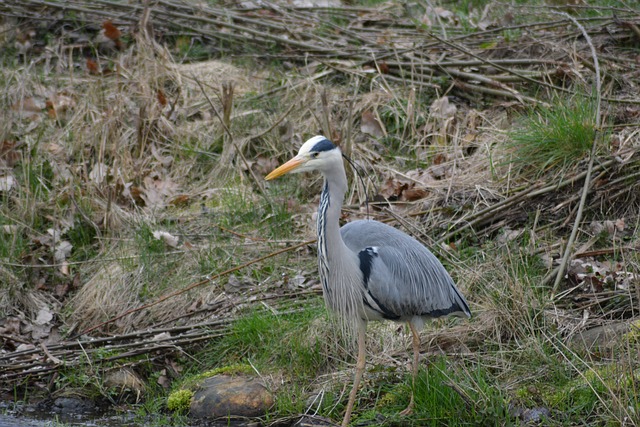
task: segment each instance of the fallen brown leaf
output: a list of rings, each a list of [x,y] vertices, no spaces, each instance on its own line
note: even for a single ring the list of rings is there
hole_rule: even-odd
[[[103,22],[102,27],[104,31],[104,35],[108,38],[114,41],[119,39],[121,37],[121,33],[119,29],[109,20]]]
[[[177,207],[184,207],[188,205],[191,199],[189,195],[181,194],[176,196],[169,201],[169,205]]]
[[[19,161],[21,156],[20,152],[16,150],[17,143],[13,141],[4,140],[0,145],[0,160],[3,160],[7,167],[11,168]]]
[[[384,137],[386,133],[384,129],[375,116],[372,112],[367,110],[362,113],[361,122],[361,132],[372,136],[376,138],[380,138]]]
[[[159,103],[162,107],[165,107],[168,103],[168,102],[164,93],[161,89],[158,89],[157,92],[157,99]]]
[[[86,58],[86,67],[89,73],[89,74],[96,75],[100,75],[101,73],[100,67],[96,61],[90,58]]]
[[[407,201],[414,201],[425,198],[428,194],[427,190],[423,188],[417,187],[415,185],[411,187],[413,188],[408,188],[403,191],[401,199]]]

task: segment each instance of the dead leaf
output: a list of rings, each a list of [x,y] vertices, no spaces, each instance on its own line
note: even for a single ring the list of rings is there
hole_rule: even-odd
[[[99,75],[102,73],[100,68],[97,62],[91,58],[86,58],[86,67],[89,74],[94,75]]]
[[[431,116],[438,119],[445,120],[449,119],[454,117],[457,111],[457,108],[454,104],[450,103],[449,98],[445,96],[435,100],[431,105],[429,109]]]
[[[60,273],[66,276],[68,276],[70,273],[70,269],[69,262],[65,260],[64,260],[61,265],[59,269]]]
[[[404,190],[408,187],[406,183],[401,182],[398,180],[393,178],[389,178],[381,187],[379,193],[385,200],[398,200]]]
[[[380,122],[376,118],[372,112],[367,110],[362,113],[361,122],[361,132],[372,136],[376,138],[381,138],[385,136],[386,132]]]
[[[52,320],[54,316],[50,309],[49,308],[45,306],[40,309],[34,322],[37,325],[43,325],[48,324]]]
[[[152,236],[153,234],[154,239],[161,240],[170,247],[175,248],[179,246],[179,238],[170,234],[170,233],[163,231],[153,231]]]
[[[14,187],[15,183],[15,178],[11,175],[7,175],[9,176],[4,176],[0,177],[0,192],[7,192],[11,190]]]
[[[168,102],[164,93],[161,89],[158,89],[157,92],[157,99],[159,104],[163,107],[165,107],[168,103]]]
[[[145,201],[142,196],[144,191],[141,187],[132,185],[134,183],[125,183],[122,194],[125,198],[130,199],[133,203],[141,206],[145,206]]]
[[[15,102],[11,107],[12,110],[17,113],[19,117],[26,119],[32,120],[36,120],[41,117],[42,112],[46,109],[46,102],[43,98],[37,97],[28,97],[26,98],[22,98]]]
[[[7,335],[20,335],[20,329],[21,321],[19,318],[11,316],[6,318],[0,328],[0,333]]]
[[[58,263],[63,263],[66,259],[71,253],[73,247],[71,243],[65,240],[60,241],[55,245],[54,260]]]
[[[408,171],[404,174],[407,178],[409,178],[412,182],[421,184],[423,187],[427,188],[434,181],[434,177],[431,173],[430,168],[426,170],[422,169],[416,169]]]
[[[154,158],[160,162],[162,166],[166,168],[170,167],[174,160],[174,157],[170,155],[164,156],[160,153],[155,144],[151,145],[152,154]]]
[[[299,272],[293,277],[286,277],[285,283],[290,289],[303,288],[307,288],[306,284],[307,280],[305,275]]]
[[[119,29],[113,25],[113,23],[109,20],[107,20],[103,22],[102,26],[104,33],[104,35],[108,38],[113,41],[117,40],[121,37],[121,33]]]
[[[246,289],[250,289],[253,285],[253,281],[248,277],[244,277],[240,280],[236,275],[232,275],[228,277],[228,282],[226,283],[224,288],[226,292],[233,293],[237,293],[242,291]]]
[[[447,157],[446,155],[442,153],[437,153],[433,158],[432,163],[435,165],[439,165],[447,161]]]
[[[45,324],[41,325],[33,325],[30,330],[32,339],[36,341],[39,341],[49,336],[52,326],[53,325],[48,324]]]
[[[202,299],[200,298],[198,298],[190,304],[186,311],[189,313],[192,313],[197,311],[202,307],[203,303]]]
[[[63,298],[67,295],[69,291],[71,286],[69,282],[65,282],[67,283],[57,284],[54,289],[54,293],[57,297],[61,299]]]
[[[120,31],[111,21],[107,20],[102,23],[102,29],[101,34],[102,38],[111,41],[110,45],[118,50],[122,50],[124,46],[119,38],[123,35]]]
[[[0,145],[0,160],[4,161],[5,165],[10,168],[11,168],[19,161],[21,156],[20,152],[16,150],[17,143],[12,141],[4,140]]]
[[[170,200],[169,203],[172,206],[179,207],[183,207],[187,206],[190,202],[191,198],[189,195],[183,194],[179,194],[181,195],[177,195]]]
[[[381,74],[389,74],[390,69],[388,65],[385,61],[381,61],[377,63],[378,68]]]
[[[35,349],[35,345],[31,344],[23,343],[24,344],[20,344],[16,349],[16,352],[22,352]]]
[[[19,232],[19,226],[17,225],[3,225],[0,229],[4,233],[10,235],[14,235]]]
[[[452,11],[445,9],[441,7],[435,7],[434,11],[440,18],[447,19],[451,19],[455,17],[455,15]]]
[[[178,376],[183,371],[183,367],[173,359],[166,359],[167,367],[170,368],[169,374],[174,374],[174,376]]]
[[[47,151],[55,156],[64,156],[66,152],[65,148],[61,145],[54,142],[49,142],[44,144],[44,147]]]
[[[614,221],[610,220],[600,221],[593,221],[589,224],[592,234],[597,235],[603,233],[609,236],[613,236],[616,232],[620,232],[624,231],[625,227],[625,223],[624,219],[618,219]]]
[[[58,326],[55,324],[50,329],[48,337],[47,336],[45,340],[41,341],[48,346],[50,346],[58,344],[62,342],[63,341],[63,337],[60,331]]]
[[[411,187],[413,188],[408,188],[403,191],[401,199],[405,201],[414,201],[422,199],[426,197],[430,193],[426,189],[417,187],[415,185]]]
[[[498,242],[505,243],[511,242],[514,241],[521,236],[524,232],[524,230],[522,229],[513,230],[508,227],[505,227],[502,231],[502,232],[498,237]]]
[[[171,379],[165,374],[167,370],[162,370],[165,372],[158,376],[157,383],[159,385],[166,390],[168,390],[171,386]]]
[[[89,179],[96,184],[100,184],[105,181],[108,174],[108,166],[103,163],[95,163],[93,167],[89,174]]]
[[[168,332],[164,332],[157,334],[152,337],[152,341],[154,341],[158,342],[167,340],[171,338],[171,334]]]
[[[140,197],[143,200],[146,207],[153,210],[162,209],[166,206],[166,200],[173,197],[178,185],[167,176],[163,177],[156,173],[155,174],[147,176],[143,180],[143,187]],[[135,189],[131,188],[131,195]]]
[[[259,175],[263,176],[267,174],[278,166],[278,160],[272,157],[259,156],[253,163],[252,168]]]
[[[442,164],[434,164],[428,168],[428,173],[429,171],[430,176],[437,180],[441,180],[445,178],[450,169],[450,167],[446,165]]]
[[[48,114],[50,118],[60,120],[66,120],[69,114],[76,105],[75,101],[69,94],[62,92],[58,93],[52,93],[45,102],[45,106]]]

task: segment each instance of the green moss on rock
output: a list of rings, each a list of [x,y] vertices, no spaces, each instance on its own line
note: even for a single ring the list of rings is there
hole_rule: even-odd
[[[194,394],[191,390],[186,389],[182,389],[171,393],[167,399],[167,408],[172,411],[182,413],[186,413],[189,411],[192,399]]]

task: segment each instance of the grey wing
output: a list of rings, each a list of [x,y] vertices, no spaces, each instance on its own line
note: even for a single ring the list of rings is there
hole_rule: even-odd
[[[395,320],[409,320],[415,316],[424,317],[438,317],[450,314],[470,317],[471,314],[467,302],[457,289],[452,279],[442,264],[427,248],[411,237],[392,227],[376,221],[361,220],[346,224],[341,230],[342,237],[348,247],[358,254],[365,288],[364,303],[385,318]]]

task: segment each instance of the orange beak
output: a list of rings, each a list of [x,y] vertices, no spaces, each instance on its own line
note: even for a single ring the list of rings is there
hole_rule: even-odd
[[[281,176],[294,170],[303,164],[304,164],[304,161],[296,157],[295,157],[290,160],[275,169],[266,176],[264,180],[271,180]]]

